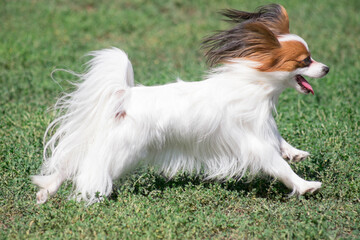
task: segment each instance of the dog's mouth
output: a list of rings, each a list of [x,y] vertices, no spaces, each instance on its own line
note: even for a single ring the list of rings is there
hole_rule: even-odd
[[[301,75],[296,75],[295,78],[296,81],[301,88],[301,91],[306,94],[309,94],[311,92],[314,96],[314,92],[311,86],[307,80]]]

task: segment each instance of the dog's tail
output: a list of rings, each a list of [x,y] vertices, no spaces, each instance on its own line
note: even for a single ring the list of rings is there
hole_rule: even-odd
[[[60,98],[54,107],[59,115],[47,128],[44,138],[45,143],[44,152],[44,163],[42,167],[41,175],[32,177],[33,182],[39,186],[43,192],[49,191],[43,187],[51,185],[52,178],[43,176],[61,176],[63,180],[70,179],[75,182],[76,192],[81,193],[81,198],[92,202],[96,191],[103,195],[109,195],[112,189],[112,180],[110,175],[105,173],[112,171],[97,171],[111,166],[111,157],[108,150],[104,146],[107,141],[115,123],[119,122],[126,115],[125,104],[130,89],[134,84],[133,71],[131,63],[124,51],[114,48],[91,52],[89,55],[94,57],[88,63],[88,71],[83,74],[74,74],[80,78],[79,83],[74,83],[76,90]],[[43,183],[48,179],[49,183]]]

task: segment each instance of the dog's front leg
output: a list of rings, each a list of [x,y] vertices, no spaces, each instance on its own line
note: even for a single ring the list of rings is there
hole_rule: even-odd
[[[280,148],[281,154],[283,158],[290,161],[291,162],[299,162],[303,160],[309,156],[310,154],[310,153],[305,151],[299,150],[287,143],[282,137],[280,143]]]
[[[321,186],[321,182],[313,181],[309,181],[305,180],[300,177],[292,170],[290,166],[279,154],[274,152],[271,161],[268,161],[267,164],[263,167],[263,171],[272,176],[278,179],[282,182],[289,188],[293,190],[292,194],[301,195],[308,193],[312,193],[318,190]]]

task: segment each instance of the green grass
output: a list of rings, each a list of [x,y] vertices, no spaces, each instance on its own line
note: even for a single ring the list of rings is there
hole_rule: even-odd
[[[299,95],[292,89],[285,91],[280,98],[277,120],[281,134],[293,145],[313,153],[306,161],[291,166],[297,173],[307,179],[323,181],[323,188],[318,194],[300,197],[287,198],[289,191],[280,183],[267,178],[257,178],[248,184],[245,178],[239,182],[204,182],[195,177],[181,175],[169,181],[149,170],[141,171],[118,184],[112,196],[103,202],[87,207],[82,203],[67,200],[71,185],[63,186],[56,196],[42,206],[35,205],[36,188],[30,183],[29,176],[37,173],[42,161],[42,137],[46,127],[55,115],[46,110],[53,105],[60,93],[70,89],[65,80],[72,79],[68,74],[60,73],[53,74],[59,83],[54,82],[50,77],[50,72],[56,68],[72,69],[79,72],[84,69],[83,64],[87,59],[81,57],[89,51],[114,46],[119,47],[127,51],[134,65],[136,82],[146,85],[161,84],[172,81],[179,76],[186,80],[200,80],[207,67],[199,46],[202,38],[216,30],[227,26],[216,13],[219,9],[231,7],[246,10],[252,10],[267,1],[182,1],[178,0],[164,1],[129,0],[112,2],[91,0],[81,1],[62,0],[58,1],[33,0],[11,1],[2,0],[0,10],[0,112],[0,239],[13,238],[73,238],[164,239],[239,239],[243,238],[316,239],[357,239],[360,234],[360,164],[359,160],[360,116],[359,104],[360,98],[360,13],[360,2],[356,0],[342,1],[335,0],[313,1],[279,1],[289,11],[291,30],[307,40],[314,58],[331,66],[330,74],[326,78],[312,81],[316,96]]]

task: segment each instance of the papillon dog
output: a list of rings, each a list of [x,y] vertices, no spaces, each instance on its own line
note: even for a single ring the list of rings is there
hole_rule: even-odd
[[[75,91],[60,98],[55,106],[59,115],[48,127],[45,134],[44,161],[40,175],[32,177],[32,182],[41,188],[36,195],[37,203],[45,203],[50,196],[54,195],[65,180],[73,181],[73,197],[92,203],[111,194],[113,187],[113,182],[140,166],[152,166],[160,172],[170,178],[180,172],[186,172],[190,174],[201,174],[206,179],[219,179],[240,178],[247,172],[251,175],[261,172],[279,180],[295,194],[302,195],[308,192],[312,193],[321,187],[321,182],[303,180],[293,171],[287,161],[296,162],[305,159],[310,153],[295,148],[280,136],[273,115],[280,93],[289,87],[295,88],[298,92],[303,94],[314,93],[313,88],[303,76],[314,78],[324,77],[329,71],[328,67],[312,58],[308,45],[302,38],[289,32],[289,18],[283,6],[275,4],[260,7],[257,12],[247,12],[229,9],[221,12],[233,24],[231,29],[218,32],[204,40],[203,44],[208,62],[211,67],[204,80],[196,82],[186,82],[179,79],[175,82],[159,86],[135,86],[132,65],[127,56],[121,49],[113,48],[92,52],[86,73],[77,75],[80,79]]]

